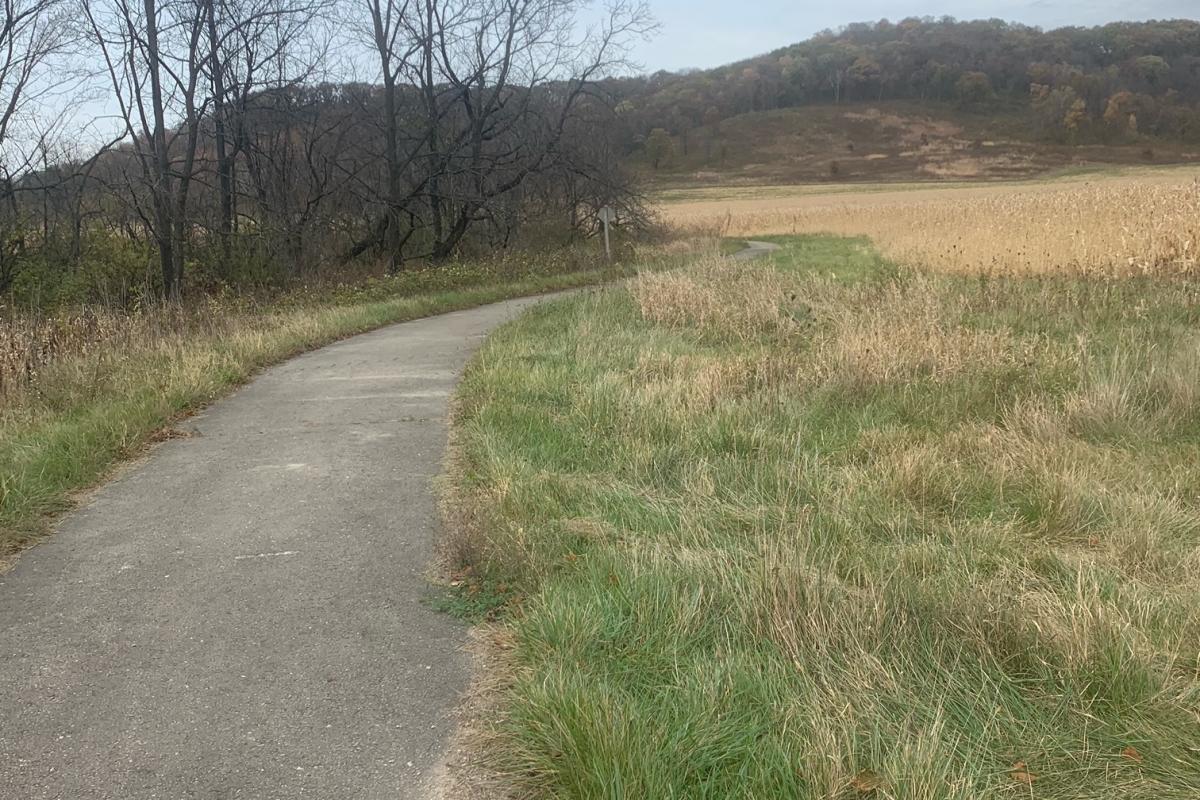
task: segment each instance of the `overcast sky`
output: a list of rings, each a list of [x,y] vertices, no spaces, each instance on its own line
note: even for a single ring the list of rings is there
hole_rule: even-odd
[[[821,3],[802,0],[650,0],[651,9],[663,27],[658,37],[638,47],[634,56],[648,71],[717,66],[798,42],[821,30],[853,22],[872,21],[884,18],[894,21],[911,16],[935,16],[950,15],[960,19],[997,18],[1050,28],[1071,25],[1093,25],[1118,20],[1200,18],[1200,0],[977,0],[825,0]]]

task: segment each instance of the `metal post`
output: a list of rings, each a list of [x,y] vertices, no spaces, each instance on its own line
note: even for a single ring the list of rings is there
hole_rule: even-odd
[[[611,262],[612,258],[611,251],[609,230],[610,222],[614,215],[614,213],[610,207],[605,206],[599,210],[599,216],[602,222],[604,231],[604,239],[606,260]]]

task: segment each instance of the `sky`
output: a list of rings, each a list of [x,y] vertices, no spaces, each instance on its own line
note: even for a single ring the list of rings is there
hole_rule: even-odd
[[[853,22],[873,21],[885,18],[894,21],[912,16],[953,16],[959,19],[996,18],[1049,28],[1071,25],[1095,25],[1118,20],[1200,18],[1200,0],[975,0],[827,0],[821,3],[802,0],[650,0],[650,8],[662,27],[656,38],[635,48],[634,58],[648,71],[715,67],[798,42],[823,29],[838,27]]]

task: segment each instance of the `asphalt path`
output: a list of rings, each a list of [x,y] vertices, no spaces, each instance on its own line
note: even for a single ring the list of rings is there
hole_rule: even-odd
[[[443,466],[448,398],[466,361],[488,332],[538,300],[522,299],[387,327],[295,358],[265,372],[245,387],[179,426],[186,436],[170,439],[96,492],[0,579],[0,799],[185,798],[411,798],[424,796],[451,729],[450,715],[469,678],[465,626],[423,602],[430,590],[426,579],[439,523],[431,480]]]
[[[745,242],[746,247],[740,251],[734,253],[731,257],[736,260],[751,260],[765,255],[769,253],[780,249],[780,245],[768,242],[751,240]]]

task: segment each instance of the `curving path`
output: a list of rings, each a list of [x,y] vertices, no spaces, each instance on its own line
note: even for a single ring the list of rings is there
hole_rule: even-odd
[[[451,729],[449,716],[468,678],[464,625],[422,604],[438,521],[430,480],[442,468],[448,398],[463,364],[487,332],[538,300],[523,299],[406,323],[356,337],[279,365],[182,426],[195,434],[170,440],[101,489],[59,524],[57,534],[27,553],[0,580],[0,799],[279,798],[407,798],[424,796]]]
[[[386,327],[301,356],[276,367],[183,425],[190,435],[170,440],[100,489],[58,525],[58,531],[0,576],[0,799],[139,800],[146,798],[393,800],[428,796],[452,727],[450,716],[469,678],[464,625],[422,604],[438,521],[430,481],[442,468],[448,398],[467,358],[489,331],[539,299],[512,301]],[[738,258],[758,256],[776,246],[754,242]]]
[[[736,260],[748,260],[760,257],[772,252],[780,249],[780,245],[773,243],[760,241],[749,240],[745,242],[746,247],[742,250],[735,253],[730,257]]]

